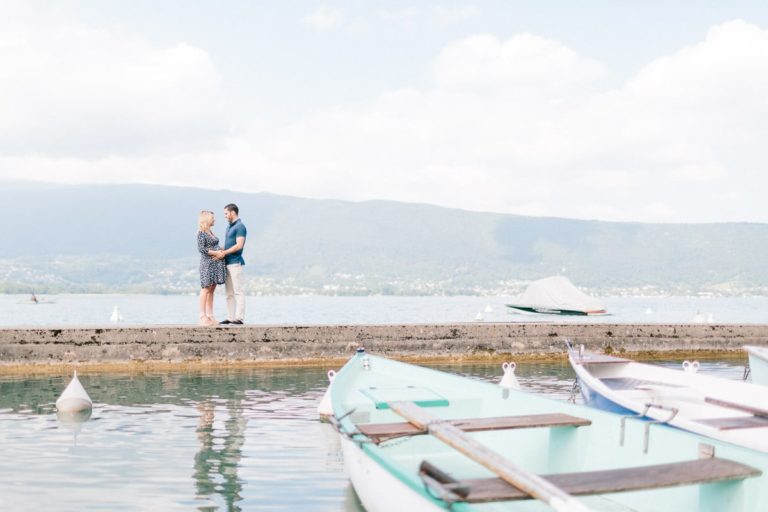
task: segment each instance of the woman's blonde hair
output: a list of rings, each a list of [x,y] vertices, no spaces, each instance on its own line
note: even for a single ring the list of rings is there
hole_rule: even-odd
[[[198,223],[198,227],[199,231],[206,231],[210,230],[212,224],[214,219],[213,212],[209,211],[201,211],[199,215]]]

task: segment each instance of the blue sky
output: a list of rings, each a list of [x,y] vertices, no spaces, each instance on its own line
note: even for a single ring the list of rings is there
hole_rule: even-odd
[[[768,221],[768,210],[761,192],[768,184],[761,145],[768,126],[764,88],[768,83],[768,7],[762,2],[678,2],[560,1],[416,2],[96,1],[26,2],[7,0],[0,5],[0,112],[0,178],[71,182],[145,182],[357,200],[388,199],[521,214],[646,221]]]
[[[275,121],[287,120],[314,108],[363,102],[393,88],[429,85],[431,61],[447,44],[477,34],[493,34],[502,39],[527,32],[559,41],[575,51],[606,63],[617,81],[624,80],[653,59],[700,41],[711,26],[736,18],[768,27],[768,2],[642,1],[549,1],[423,2],[403,1],[337,2],[276,2],[237,0],[214,2],[179,0],[92,0],[54,3],[90,25],[144,35],[158,45],[172,45],[182,41],[206,50],[226,79],[225,90],[237,96],[238,102],[258,114],[268,113]],[[339,14],[340,20],[325,30],[313,29],[306,18],[323,9]]]

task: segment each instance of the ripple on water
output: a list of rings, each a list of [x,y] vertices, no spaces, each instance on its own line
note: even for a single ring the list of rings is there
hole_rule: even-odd
[[[318,422],[316,408],[327,384],[326,370],[287,368],[207,372],[128,375],[83,375],[79,378],[95,402],[90,419],[82,423],[57,420],[53,403],[69,377],[0,378],[0,491],[4,510],[94,510],[228,510],[361,511],[344,472],[338,439],[329,425]],[[567,364],[519,364],[517,372],[522,388],[565,400],[570,394],[573,375]],[[439,368],[496,383],[502,375],[499,364],[443,366]],[[738,379],[744,368],[727,363],[705,363],[701,370]]]

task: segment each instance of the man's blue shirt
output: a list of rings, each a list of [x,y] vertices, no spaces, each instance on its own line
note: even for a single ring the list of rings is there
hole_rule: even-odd
[[[226,250],[236,245],[238,236],[245,238],[247,235],[247,229],[239,218],[238,219],[234,222],[229,224],[226,231],[224,249]],[[245,265],[242,255],[243,249],[225,256],[225,261],[226,265],[235,264]]]

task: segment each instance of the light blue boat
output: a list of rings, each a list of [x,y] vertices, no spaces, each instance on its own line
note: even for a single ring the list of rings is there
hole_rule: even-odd
[[[586,404],[608,411],[640,416],[715,439],[768,453],[768,388],[739,380],[733,380],[698,374],[698,362],[684,362],[680,371],[655,365],[639,363],[629,359],[585,351],[583,346],[576,348],[569,344],[568,353],[570,364],[577,376],[581,392]]]
[[[368,512],[452,511],[637,511],[691,511],[724,512],[768,510],[768,454],[648,422],[543,397],[359,352],[337,373],[330,391],[333,415],[330,419],[339,431],[347,471],[358,496]]]
[[[743,347],[748,353],[749,361],[749,365],[752,382],[759,385],[768,386],[768,347],[748,346]]]

